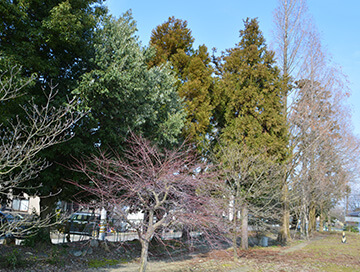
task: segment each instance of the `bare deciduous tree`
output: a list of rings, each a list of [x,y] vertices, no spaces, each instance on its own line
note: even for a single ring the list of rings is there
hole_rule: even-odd
[[[274,12],[274,22],[275,26],[274,33],[274,39],[276,46],[276,53],[279,59],[279,66],[284,77],[287,81],[291,77],[296,78],[304,58],[304,51],[306,46],[307,34],[311,27],[311,19],[307,12],[308,8],[307,7],[306,0],[278,0],[278,6]]]
[[[206,172],[204,167],[196,157],[194,151],[185,146],[173,151],[167,150],[162,151],[143,138],[132,134],[128,142],[128,148],[123,155],[108,156],[104,153],[78,162],[74,170],[83,173],[88,177],[90,184],[86,185],[79,184],[73,181],[68,181],[83,189],[88,193],[97,196],[101,204],[115,216],[128,223],[137,233],[142,247],[141,256],[140,271],[145,271],[147,263],[149,243],[152,238],[160,234],[156,231],[162,228],[166,228],[173,224],[185,225],[189,228],[196,229],[204,234],[210,230],[214,232],[221,224],[221,213],[211,196],[211,192],[215,192],[217,186]],[[136,222],[128,219],[128,212],[143,212],[145,216],[141,222]]]
[[[280,167],[275,158],[266,155],[266,149],[255,152],[247,147],[246,144],[231,144],[233,145],[219,146],[220,151],[217,155],[220,159],[219,166],[223,174],[222,175],[226,182],[221,192],[223,196],[224,201],[223,205],[227,206],[229,210],[225,214],[229,220],[229,227],[232,233],[232,239],[234,259],[238,259],[237,252],[237,242],[239,223],[239,218],[241,223],[241,245],[242,249],[248,249],[248,228],[249,214],[251,214],[254,229],[255,224],[263,223],[267,220],[274,220],[276,217],[276,208],[279,198],[278,192],[279,184]],[[257,223],[255,219],[259,219]]]
[[[6,125],[0,123],[0,193],[6,198],[8,193],[16,189],[29,189],[21,187],[23,182],[33,178],[48,165],[45,160],[38,157],[39,152],[51,146],[64,141],[73,137],[71,129],[76,122],[84,115],[74,109],[78,101],[76,99],[68,100],[66,104],[57,108],[51,105],[57,93],[55,87],[51,86],[48,93],[44,92],[46,99],[46,103],[40,106],[35,104],[33,100],[29,101],[25,104],[20,105],[23,111],[22,117],[16,116],[7,121]],[[24,88],[34,80],[34,77],[24,81],[19,79],[21,69],[17,67],[13,67],[2,74],[0,78],[0,102],[1,106],[6,106],[6,103],[22,95]],[[41,221],[41,226],[45,223]]]
[[[46,96],[46,103],[41,106],[36,105],[33,101],[21,106],[25,114],[25,120],[22,120],[17,116],[9,122],[8,127],[1,126],[0,135],[0,192],[4,192],[8,189],[18,187],[22,181],[30,179],[47,166],[43,160],[35,158],[40,151],[53,145],[71,138],[73,135],[69,129],[81,118],[82,114],[74,110],[77,102],[75,99],[68,101],[66,105],[59,107],[55,107],[51,105],[57,93],[55,87],[50,86],[50,91]],[[20,95],[20,91],[25,85],[17,86],[14,85],[15,76],[12,72],[9,77],[4,81],[1,77],[1,84],[0,95],[2,98],[1,102],[8,100]],[[24,83],[29,84],[32,79]]]
[[[291,181],[292,192],[296,199],[294,209],[301,222],[301,233],[307,238],[311,230],[315,229],[315,217],[317,213],[327,213],[344,195],[346,186],[351,177],[350,173],[351,167],[350,160],[344,159],[348,156],[353,157],[349,152],[357,152],[358,145],[348,147],[352,137],[347,124],[349,119],[344,102],[347,96],[347,89],[346,82],[340,70],[332,64],[322,48],[319,36],[315,30],[308,34],[309,38],[306,49],[306,58],[303,63],[300,75],[302,79],[297,81],[295,90],[293,94],[293,103],[287,119],[291,128],[291,145],[293,149]]]
[[[289,127],[289,146],[293,152],[288,161],[283,181],[283,219],[279,240],[285,243],[289,237],[289,228],[290,208],[292,207],[296,215],[301,218],[303,235],[308,236],[308,231],[315,228],[315,215],[324,212],[329,211],[332,205],[341,198],[345,190],[346,184],[353,174],[350,160],[343,159],[345,151],[348,155],[358,149],[357,145],[352,148],[346,146],[352,137],[346,124],[348,120],[347,111],[343,103],[348,94],[345,78],[339,69],[333,65],[323,48],[318,34],[307,11],[306,0],[279,0],[279,4],[274,14],[276,52],[283,77],[284,101],[286,105],[286,114]]]
[[[274,31],[275,51],[278,58],[278,62],[283,78],[283,92],[284,114],[286,117],[291,110],[292,83],[298,78],[298,74],[304,61],[306,44],[308,36],[308,32],[311,28],[311,21],[310,17],[307,13],[307,9],[306,0],[278,0],[278,6],[274,12],[274,21],[275,27]],[[282,193],[283,211],[282,227],[279,233],[278,240],[285,244],[290,236],[289,230],[290,210],[290,205],[289,186],[291,173],[294,168],[292,157],[289,157],[285,169],[283,177]]]
[[[358,192],[354,192],[356,193],[353,193],[346,199],[347,203],[346,202],[347,208],[346,214],[353,211],[360,211],[360,194]]]

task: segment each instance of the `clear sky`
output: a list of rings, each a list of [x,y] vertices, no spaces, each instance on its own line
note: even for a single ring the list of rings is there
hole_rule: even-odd
[[[214,47],[218,49],[218,53],[235,45],[239,40],[239,30],[243,28],[243,20],[248,17],[253,18],[257,17],[260,23],[260,27],[269,45],[272,43],[273,13],[279,0],[258,0],[254,1],[244,0],[184,0],[180,1],[156,0],[107,0],[106,3],[112,15],[118,17],[127,10],[131,9],[138,28],[138,35],[143,45],[148,45],[152,29],[166,21],[169,17],[174,16],[179,19],[186,20],[195,40],[195,46],[205,44],[210,50]],[[359,14],[360,8],[360,0],[308,0],[309,11],[322,37],[322,44],[332,57],[334,62],[342,67],[343,72],[348,76],[349,84],[352,94],[349,101],[352,110],[354,133],[360,136],[360,18]]]

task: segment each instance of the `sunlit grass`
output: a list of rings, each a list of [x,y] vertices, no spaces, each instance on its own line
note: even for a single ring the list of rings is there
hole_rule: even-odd
[[[289,258],[296,259],[296,263],[300,265],[307,264],[319,269],[321,271],[360,271],[360,263],[359,259],[360,253],[360,234],[346,233],[347,241],[345,244],[341,242],[342,233],[333,233],[320,240],[313,241],[301,249],[288,254]]]

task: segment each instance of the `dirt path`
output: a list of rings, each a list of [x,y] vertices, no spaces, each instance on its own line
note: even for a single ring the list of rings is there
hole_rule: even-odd
[[[295,245],[283,250],[278,254],[281,255],[285,255],[286,253],[290,253],[301,249],[305,247],[311,243],[315,241],[323,239],[325,237],[319,236],[317,236],[311,240],[303,242],[299,244]]]

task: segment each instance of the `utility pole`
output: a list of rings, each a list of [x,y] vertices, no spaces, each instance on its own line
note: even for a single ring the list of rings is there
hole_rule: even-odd
[[[100,216],[100,229],[99,240],[103,241],[105,240],[106,230],[106,212],[105,208],[102,208]]]

